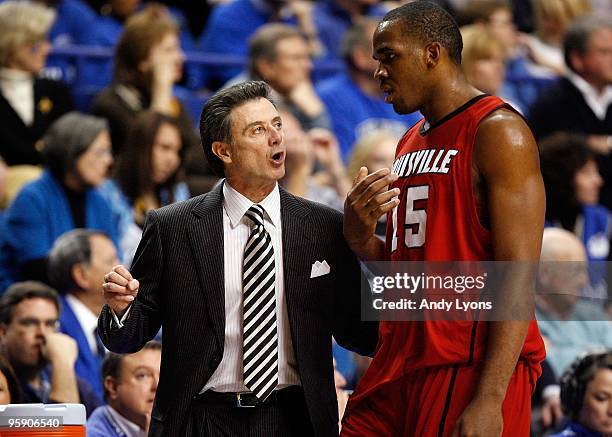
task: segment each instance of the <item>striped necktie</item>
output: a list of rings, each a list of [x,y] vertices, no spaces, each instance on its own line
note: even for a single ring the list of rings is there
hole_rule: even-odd
[[[278,352],[275,283],[275,273],[274,250],[270,236],[264,227],[264,210],[259,204],[255,204],[244,214],[254,223],[245,248],[243,267],[243,376],[246,387],[255,394],[260,401],[265,400],[278,384]]]

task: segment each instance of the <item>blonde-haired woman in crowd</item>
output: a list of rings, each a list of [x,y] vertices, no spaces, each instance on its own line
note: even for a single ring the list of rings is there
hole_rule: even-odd
[[[510,90],[504,88],[504,84],[506,72],[506,57],[504,44],[488,29],[478,25],[470,25],[461,27],[461,32],[463,40],[462,61],[462,69],[468,81],[476,88],[488,94],[498,96],[506,100],[517,110],[522,113],[524,109],[515,102]]]
[[[348,177],[352,180],[356,177],[361,167],[364,166],[368,168],[368,174],[383,168],[392,168],[396,149],[399,138],[391,134],[387,131],[381,129],[368,132],[359,137],[352,147],[352,152],[349,158],[347,169]],[[384,237],[386,229],[386,216],[383,216],[379,221],[376,228],[376,234]]]
[[[533,35],[521,35],[521,41],[525,46],[534,65],[530,66],[532,74],[543,76],[560,75],[565,72],[565,65],[562,47],[564,36],[571,22],[578,17],[588,14],[591,10],[590,0],[532,0],[535,24],[535,31]]]
[[[32,164],[37,165],[41,163],[41,156],[35,145],[53,121],[72,109],[72,100],[68,88],[60,82],[39,78],[38,75],[45,66],[51,46],[47,38],[47,34],[55,18],[55,11],[44,6],[26,1],[6,1],[0,4],[0,121],[0,155],[8,165]]]

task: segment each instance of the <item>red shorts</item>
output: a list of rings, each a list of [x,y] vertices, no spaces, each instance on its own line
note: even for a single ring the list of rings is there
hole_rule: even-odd
[[[442,437],[451,435],[458,420],[472,398],[480,375],[480,370],[475,367],[450,366],[422,369],[408,374],[398,382],[390,383],[354,404],[349,401],[342,424],[341,437]],[[528,437],[530,428],[531,396],[537,377],[537,373],[520,361],[510,381],[502,409],[504,424],[503,437]]]

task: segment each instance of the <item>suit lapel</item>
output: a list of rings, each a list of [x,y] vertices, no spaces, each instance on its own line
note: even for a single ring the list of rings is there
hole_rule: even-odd
[[[308,290],[308,284],[304,279],[308,273],[309,266],[304,253],[305,248],[309,246],[311,232],[308,232],[309,224],[307,216],[310,210],[306,204],[280,187],[283,254],[283,270],[285,286],[285,295],[294,348],[298,346],[294,337],[298,329],[297,321],[300,317],[301,308],[298,302],[303,301],[302,297]]]
[[[224,346],[225,314],[224,268],[223,222],[222,185],[221,183],[215,187],[194,207],[188,228],[189,239],[197,269],[198,277],[209,313],[209,317],[212,322],[212,328],[220,350],[222,351]]]

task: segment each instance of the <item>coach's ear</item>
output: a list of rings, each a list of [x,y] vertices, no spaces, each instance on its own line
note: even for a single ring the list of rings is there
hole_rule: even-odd
[[[228,164],[232,162],[231,153],[231,148],[229,144],[221,141],[216,141],[212,143],[212,151],[224,164]]]

